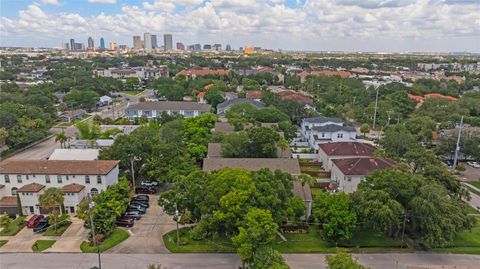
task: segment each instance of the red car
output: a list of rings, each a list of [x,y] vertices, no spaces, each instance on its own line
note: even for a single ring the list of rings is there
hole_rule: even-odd
[[[41,220],[45,217],[42,215],[35,215],[33,216],[28,220],[27,225],[28,228],[32,228],[36,226],[40,220]]]

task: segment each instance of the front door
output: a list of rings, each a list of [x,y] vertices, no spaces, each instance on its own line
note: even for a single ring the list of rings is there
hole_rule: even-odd
[[[34,207],[33,206],[29,206],[29,208],[30,214],[34,214]]]
[[[70,213],[75,213],[75,207],[71,206],[73,207],[70,207]]]

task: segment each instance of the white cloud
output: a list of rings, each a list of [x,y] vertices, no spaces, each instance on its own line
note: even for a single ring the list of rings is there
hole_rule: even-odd
[[[452,50],[479,50],[472,41],[480,42],[480,6],[473,1],[468,2],[417,0],[369,0],[365,1],[345,0],[331,1],[327,0],[305,1],[294,7],[286,6],[282,0],[257,1],[252,0],[166,0],[144,1],[140,6],[125,4],[117,14],[109,15],[102,12],[85,17],[75,13],[45,13],[39,5],[31,5],[18,13],[18,18],[2,17],[0,22],[0,33],[8,43],[45,42],[55,40],[55,45],[70,38],[85,39],[89,36],[101,36],[120,43],[131,44],[131,36],[149,32],[160,35],[166,32],[172,33],[175,40],[187,43],[231,43],[237,47],[248,44],[276,48],[305,49],[336,49],[347,48],[362,50],[372,50],[378,47],[398,50],[420,44],[428,49],[428,42],[445,42],[441,44],[432,44],[432,47],[443,47]],[[89,2],[115,2],[115,0],[89,0]],[[470,42],[453,42],[455,38],[461,38]]]
[[[89,3],[95,3],[110,4],[116,4],[117,0],[88,0]]]
[[[46,5],[48,4],[57,6],[61,6],[61,3],[57,0],[41,0],[42,5],[43,4],[47,4]]]

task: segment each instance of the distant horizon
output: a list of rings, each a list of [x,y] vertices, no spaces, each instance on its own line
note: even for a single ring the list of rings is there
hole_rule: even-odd
[[[457,52],[480,53],[480,5],[477,0],[370,0],[366,1],[344,0],[267,0],[263,1],[247,0],[74,0],[20,0],[16,1],[1,1],[0,47],[58,47],[73,37],[77,42],[86,44],[89,36],[94,37],[97,48],[100,36],[104,36],[107,45],[112,42],[133,47],[133,35],[142,35],[146,32],[157,35],[158,44],[163,45],[163,34],[172,34],[174,47],[178,41],[186,46],[197,43],[204,44],[221,43],[224,49],[227,43],[236,49],[247,46],[257,46],[273,50],[296,51],[380,52],[391,53],[453,53]]]

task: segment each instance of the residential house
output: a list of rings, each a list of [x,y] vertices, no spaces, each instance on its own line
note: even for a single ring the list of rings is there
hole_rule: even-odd
[[[379,171],[390,168],[392,168],[397,164],[393,161],[388,159],[369,157],[365,158],[334,159],[332,162],[331,178],[332,182],[337,185],[337,189],[344,192],[349,193],[355,192],[359,183],[368,175],[375,171]]]
[[[232,107],[233,106],[239,104],[248,103],[258,109],[264,108],[265,106],[264,102],[252,100],[244,98],[237,98],[235,99],[230,99],[218,104],[217,107],[217,114],[220,115],[224,115],[226,111]]]
[[[64,207],[66,211],[65,213],[75,214],[78,205],[82,200],[87,198],[88,194],[84,185],[79,184],[75,183],[70,183],[72,184],[65,185],[60,189],[63,194],[64,192]]]
[[[322,164],[324,170],[329,171],[332,169],[332,160],[337,159],[361,158],[364,157],[371,157],[376,149],[374,146],[366,143],[356,142],[346,141],[348,142],[338,142],[324,143],[319,145],[318,156],[319,160]]]
[[[222,150],[221,143],[208,143],[207,159],[208,158],[221,158],[222,156]],[[289,147],[288,147],[284,149],[277,147],[277,157],[280,158],[291,158],[292,154],[292,153]]]
[[[64,121],[66,122],[70,122],[75,120],[79,120],[83,119],[83,118],[87,112],[83,109],[75,109],[77,110],[67,111],[61,114],[60,118]]]
[[[124,114],[127,119],[132,120],[145,116],[149,119],[153,119],[160,116],[163,112],[169,114],[177,113],[185,117],[195,117],[210,112],[211,106],[207,104],[199,103],[195,102],[175,101],[159,101],[157,102],[142,102],[135,104],[131,105],[125,109]]]
[[[306,81],[306,77],[309,76],[321,76],[319,75],[326,76],[338,76],[343,78],[347,78],[352,76],[352,74],[350,72],[341,70],[340,71],[332,70],[321,70],[317,71],[313,71],[309,72],[307,71],[303,71],[297,75],[300,77],[300,82],[303,83]]]
[[[51,155],[49,156],[48,160],[97,160],[99,155],[99,149],[55,149]]]
[[[111,104],[109,103],[111,103],[113,99],[110,97],[106,95],[99,97],[99,105],[102,106],[106,106]]]
[[[189,69],[187,70],[182,70],[175,75],[178,76],[184,76],[188,79],[194,79],[199,76],[215,75],[224,76],[228,75],[229,70],[221,69]]]
[[[312,149],[318,150],[318,145],[322,143],[334,142],[343,141],[356,141],[356,129],[353,127],[345,126],[343,121],[339,118],[321,117],[315,117],[313,118],[306,118],[302,120],[301,125],[301,136],[304,141],[309,143],[309,147]]]
[[[83,185],[85,194],[95,195],[104,190],[109,186],[118,182],[119,166],[118,168],[119,161],[111,160],[7,160],[0,163],[0,180],[5,189],[2,193],[3,197],[0,197],[0,202],[5,197],[16,197],[18,192],[23,210],[26,214],[38,214],[42,212],[38,204],[38,197],[44,189],[51,187],[62,188],[73,183]],[[7,204],[13,200],[12,198],[5,198],[3,205]]]

